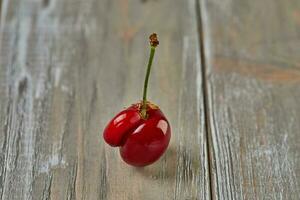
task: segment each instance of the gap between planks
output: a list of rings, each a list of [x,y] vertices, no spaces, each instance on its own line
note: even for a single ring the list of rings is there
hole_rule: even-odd
[[[206,69],[207,67],[205,55],[205,47],[204,42],[205,38],[204,34],[203,19],[201,9],[201,0],[195,0],[196,2],[196,8],[197,26],[199,41],[201,63],[202,71],[202,86],[203,98],[204,114],[204,118],[205,122],[204,125],[204,129],[206,132],[207,143],[206,144],[206,148],[208,159],[208,163],[209,183],[210,199],[214,199],[213,183],[212,178],[213,180],[212,169],[212,158],[209,146],[211,145],[211,140],[210,135],[211,137],[210,116],[209,118],[210,113],[209,102],[207,79],[207,71]]]

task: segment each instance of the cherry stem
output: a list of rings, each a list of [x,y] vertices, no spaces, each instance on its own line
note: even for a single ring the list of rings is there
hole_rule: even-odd
[[[155,52],[155,49],[156,47],[159,43],[157,39],[157,35],[154,33],[149,37],[150,39],[150,46],[151,46],[149,59],[148,62],[147,70],[144,83],[143,96],[142,106],[141,110],[141,114],[142,118],[146,119],[147,117],[147,94],[148,82],[150,74],[152,64]]]

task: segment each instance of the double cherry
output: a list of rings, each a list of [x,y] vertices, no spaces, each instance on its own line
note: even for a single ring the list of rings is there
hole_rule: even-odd
[[[127,163],[131,165],[141,167],[151,164],[160,158],[167,148],[171,137],[171,129],[168,121],[159,107],[147,100],[147,89],[149,77],[153,59],[155,53],[155,49],[159,43],[157,38],[157,34],[154,33],[149,36],[151,49],[144,86],[143,97],[142,101],[132,105],[119,113],[108,123],[103,133],[104,140],[110,145],[114,147],[119,147],[121,158]]]

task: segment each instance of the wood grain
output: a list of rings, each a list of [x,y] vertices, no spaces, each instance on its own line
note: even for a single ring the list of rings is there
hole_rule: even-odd
[[[257,0],[245,1],[233,0],[217,1],[199,0],[200,4],[203,36],[203,44],[205,65],[206,99],[209,140],[209,150],[211,171],[212,199],[300,199],[300,191],[299,187],[300,173],[300,108],[299,104],[300,94],[300,20],[300,2],[296,0],[285,1]]]
[[[3,0],[1,13],[0,76],[0,199],[6,200],[35,199],[135,199],[206,199],[210,198],[206,135],[204,120],[200,55],[195,4],[193,0],[184,1],[176,0],[157,1],[99,0],[45,0],[41,1],[33,0],[22,1],[16,0]],[[102,131],[109,119],[121,109],[137,101],[141,98],[143,80],[148,53],[147,37],[153,31],[157,32],[160,38],[161,44],[158,48],[150,81],[149,96],[167,115],[172,127],[172,137],[170,146],[164,157],[153,165],[145,168],[132,168],[121,161],[118,150],[107,146],[102,139]]]

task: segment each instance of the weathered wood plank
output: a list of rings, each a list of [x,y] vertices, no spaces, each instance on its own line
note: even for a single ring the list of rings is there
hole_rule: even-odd
[[[0,148],[0,199],[7,199],[147,199],[209,199],[209,185],[203,109],[201,71],[195,7],[193,0],[183,2],[179,0],[156,1],[66,0],[21,1],[17,0],[3,0],[1,16],[0,75]],[[155,103],[159,104],[170,120],[173,132],[170,147],[164,157],[152,166],[141,169],[132,168],[122,162],[117,149],[113,149],[104,144],[101,132],[108,120],[124,106],[128,106],[140,99],[146,62],[148,55],[147,37],[153,30],[159,34],[161,43],[158,49],[150,81],[150,96]]]
[[[201,15],[203,27],[204,49],[206,72],[206,81],[209,130],[209,149],[213,199],[300,199],[300,191],[299,187],[300,173],[300,108],[299,104],[300,92],[300,17],[300,2],[296,0],[284,1],[259,0],[243,1],[236,0],[216,1],[200,0]]]

